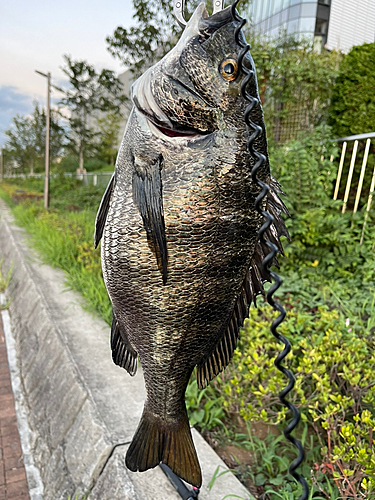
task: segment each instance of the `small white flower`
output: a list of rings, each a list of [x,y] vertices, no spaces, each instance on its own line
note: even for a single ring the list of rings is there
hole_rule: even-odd
[[[348,317],[346,320],[346,327],[348,327],[350,323],[350,319]]]

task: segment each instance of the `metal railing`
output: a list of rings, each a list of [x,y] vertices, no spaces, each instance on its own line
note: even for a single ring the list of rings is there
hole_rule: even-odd
[[[109,181],[111,177],[113,172],[99,172],[95,173],[89,172],[85,173],[67,172],[63,172],[64,177],[68,177],[77,179],[88,185],[91,184],[95,186],[100,185],[106,185]],[[23,179],[44,179],[45,175],[44,173],[38,173],[34,174],[8,174],[3,176],[4,179],[14,179],[18,178]],[[50,174],[50,178],[57,178],[62,174],[53,173],[55,174]]]
[[[342,146],[339,163],[333,198],[335,200],[339,199],[340,187],[343,175],[345,162],[347,156],[348,143],[353,142],[353,148],[351,154],[350,161],[343,198],[342,213],[345,213],[348,207],[348,203],[353,181],[353,175],[355,171],[356,162],[359,148],[359,142],[365,140],[366,142],[362,159],[362,163],[356,189],[356,194],[353,209],[353,215],[357,212],[359,207],[366,173],[369,163],[368,161],[371,143],[371,140],[375,138],[375,132],[355,135],[335,139],[335,142],[342,143]],[[367,198],[364,221],[360,243],[363,243],[364,234],[375,188],[375,163],[372,170],[372,177]],[[331,156],[331,162],[334,160]]]

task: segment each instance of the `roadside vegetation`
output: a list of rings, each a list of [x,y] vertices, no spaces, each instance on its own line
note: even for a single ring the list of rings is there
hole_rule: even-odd
[[[354,48],[346,55],[333,52],[317,54],[310,43],[281,35],[279,40],[253,39],[251,45],[268,132],[272,172],[287,194],[285,201],[292,216],[286,221],[292,241],[284,241],[285,257],[280,256],[280,274],[285,282],[276,295],[289,314],[279,330],[292,341],[292,351],[285,363],[296,374],[296,387],[289,397],[301,410],[302,419],[296,434],[305,445],[306,459],[301,470],[312,486],[310,500],[375,499],[375,450],[372,443],[375,426],[375,226],[374,207],[369,214],[361,241],[371,177],[366,174],[358,212],[352,215],[355,193],[351,192],[345,214],[341,213],[342,202],[332,200],[338,164],[338,149],[332,139],[340,135],[373,132],[375,101],[373,89],[374,43]],[[119,114],[128,105],[121,94],[121,85],[113,73],[106,70],[99,73],[85,61],[77,61],[65,56],[65,70],[71,86],[62,90],[61,103],[71,111],[63,122],[57,109],[52,116],[52,169],[50,210],[43,209],[43,180],[34,177],[6,179],[0,185],[0,196],[10,205],[17,224],[25,228],[31,236],[31,243],[47,263],[65,270],[67,285],[81,293],[83,306],[111,324],[111,307],[101,274],[100,253],[93,245],[94,220],[104,189],[63,174],[69,172],[112,172],[120,126]],[[289,417],[276,396],[286,383],[272,363],[281,348],[268,329],[275,314],[262,298],[258,298],[257,307],[251,307],[231,364],[205,390],[199,391],[194,376],[185,394],[190,420],[258,500],[295,500],[302,494],[299,485],[286,478],[289,465],[296,456],[296,450],[283,438],[282,431]],[[169,50],[178,36],[172,23],[171,2],[152,0],[148,3],[134,2],[134,26],[128,29],[119,27],[107,38],[108,50],[121,61],[133,66],[134,74],[140,73]],[[15,117],[8,131],[4,154],[5,174],[35,174],[43,171],[46,116],[37,103],[30,117]],[[349,147],[342,177],[347,178],[350,154]],[[372,146],[368,163],[374,166],[375,152]],[[360,144],[358,157],[362,160],[364,147]],[[251,2],[242,1],[243,9],[248,9]]]
[[[280,257],[281,265],[280,273],[285,281],[278,298],[289,312],[280,330],[292,340],[293,352],[286,363],[296,373],[297,385],[290,398],[302,411],[302,422],[297,433],[306,446],[307,457],[301,471],[312,482],[314,499],[369,498],[375,494],[375,452],[372,447],[372,433],[375,426],[375,386],[373,375],[375,360],[375,318],[374,251],[375,231],[373,219],[368,220],[363,245],[359,244],[364,215],[362,210],[354,218],[350,212],[343,214],[338,210],[340,203],[332,201],[334,175],[331,161],[319,159],[336,153],[335,146],[329,140],[329,129],[321,127],[311,134],[272,150],[271,157],[274,173],[288,194],[286,201],[293,217],[287,221],[292,242],[284,242],[286,257]],[[251,307],[232,364],[207,388],[200,392],[193,377],[187,391],[186,399],[191,421],[248,487],[255,497],[273,500],[279,498],[298,498],[299,486],[284,481],[288,467],[296,452],[280,434],[288,416],[278,402],[277,394],[286,384],[272,364],[280,348],[268,329],[274,313],[262,299],[258,299],[258,308]],[[11,207],[17,223],[31,233],[33,246],[38,250],[46,262],[65,271],[68,285],[82,293],[85,307],[98,314],[110,325],[111,306],[102,280],[99,251],[93,248],[93,225],[96,211],[104,188],[86,185],[79,181],[61,176],[51,180],[51,210],[44,210],[42,199],[42,181],[37,179],[7,181],[1,184],[1,195]]]

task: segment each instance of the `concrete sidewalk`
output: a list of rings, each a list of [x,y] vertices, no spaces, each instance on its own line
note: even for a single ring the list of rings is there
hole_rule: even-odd
[[[124,455],[136,428],[142,411],[145,394],[141,369],[133,379],[125,371],[112,363],[109,342],[109,327],[103,321],[84,311],[80,305],[82,298],[77,293],[66,290],[63,273],[41,263],[29,246],[25,232],[14,225],[8,207],[0,199],[0,257],[4,257],[5,271],[13,264],[13,276],[6,295],[11,298],[10,315],[22,393],[25,401],[24,408],[30,430],[28,446],[43,483],[45,500],[68,500],[68,496],[88,494],[88,500],[135,500],[180,499],[160,469],[156,468],[145,473],[132,473],[124,467]],[[203,483],[200,500],[220,500],[228,494],[248,498],[246,490],[230,472],[216,480],[212,489],[207,487],[216,469],[227,470],[226,466],[197,432],[192,431],[203,472]]]

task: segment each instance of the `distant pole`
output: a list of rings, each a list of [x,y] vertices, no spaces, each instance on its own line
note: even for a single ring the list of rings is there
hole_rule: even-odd
[[[50,158],[49,160],[50,152],[50,93],[51,77],[51,73],[49,72],[46,74],[39,71],[35,70],[39,74],[47,78],[47,95],[46,118],[46,137],[45,160],[45,174],[44,197],[44,208],[47,209],[49,208],[49,176]]]

